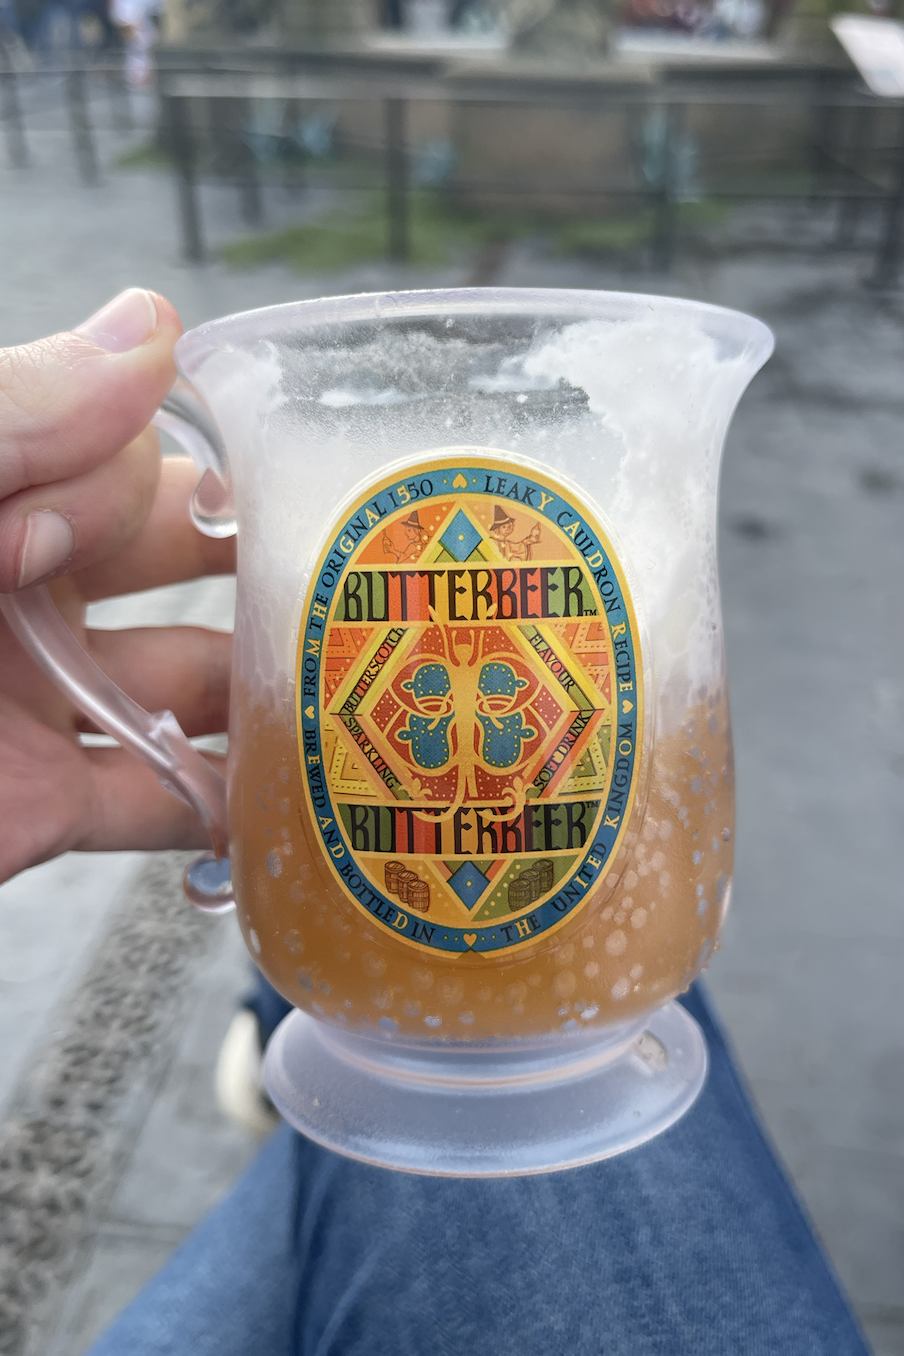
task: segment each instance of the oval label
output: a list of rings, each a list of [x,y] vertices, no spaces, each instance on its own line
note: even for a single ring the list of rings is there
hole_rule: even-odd
[[[332,530],[309,589],[297,655],[297,710],[300,754],[309,809],[327,861],[348,899],[395,936],[432,951],[494,953],[530,943],[578,912],[608,872],[631,814],[639,778],[643,721],[642,669],[636,618],[623,573],[608,537],[570,491],[550,478],[468,448],[455,455],[425,462],[372,485]]]

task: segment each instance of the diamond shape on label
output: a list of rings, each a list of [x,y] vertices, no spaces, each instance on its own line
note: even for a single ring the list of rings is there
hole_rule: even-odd
[[[449,879],[448,884],[468,909],[473,909],[491,882],[489,878],[472,864],[464,863]]]
[[[483,539],[480,533],[463,511],[459,510],[442,535],[440,539],[442,545],[445,549],[455,560],[460,562],[466,559]]]

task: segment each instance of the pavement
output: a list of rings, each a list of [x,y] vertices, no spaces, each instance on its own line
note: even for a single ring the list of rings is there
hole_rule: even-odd
[[[662,279],[629,260],[608,265],[551,257],[533,241],[500,257],[493,281],[507,285],[614,287],[690,295],[751,311],[774,327],[777,353],[745,397],[728,438],[721,497],[721,564],[738,767],[737,871],[732,911],[708,980],[763,1118],[879,1355],[904,1356],[904,1039],[900,977],[904,964],[901,864],[904,811],[904,451],[904,302],[863,288],[867,258],[830,250],[831,221],[803,207],[744,209]],[[16,1206],[0,1240],[0,1353],[77,1356],[236,1176],[255,1148],[251,1138],[223,1121],[212,1100],[212,1063],[248,969],[232,922],[200,920],[178,906],[179,856],[63,857],[0,888],[0,1192]],[[138,107],[139,127],[128,134],[104,124],[106,104],[95,99],[104,182],[89,189],[77,177],[57,91],[48,80],[26,107],[33,168],[0,174],[0,344],[17,343],[76,322],[126,284],[153,286],[173,298],[187,324],[256,304],[379,287],[462,284],[469,265],[422,271],[378,264],[330,277],[300,276],[276,265],[239,275],[216,263],[190,269],[179,263],[171,186],[160,172],[114,170],[115,157],[145,136],[151,104]],[[94,617],[105,626],[188,620],[228,625],[231,594],[226,580],[99,605]],[[206,185],[201,203],[213,243],[245,233],[234,189]],[[55,1202],[67,1221],[43,1262],[27,1227],[50,1217]],[[269,225],[308,209],[272,190],[265,201]],[[94,1030],[105,1012],[105,1040],[72,1037]],[[63,1109],[52,1104],[56,1086],[70,1088]],[[120,998],[98,1000],[107,976]],[[157,960],[127,965],[122,957],[146,954]],[[73,1162],[87,1186],[73,1189]]]

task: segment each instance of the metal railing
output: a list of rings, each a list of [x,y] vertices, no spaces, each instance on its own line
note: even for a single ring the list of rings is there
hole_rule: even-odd
[[[696,110],[745,109],[755,118],[758,110],[780,108],[805,113],[812,123],[806,181],[779,186],[744,166],[742,151],[734,162],[700,178],[699,194],[713,200],[778,198],[835,204],[839,210],[838,245],[850,247],[865,203],[878,204],[883,218],[870,281],[880,287],[894,286],[899,276],[904,218],[904,102],[877,99],[850,77],[816,71],[796,80],[686,79],[671,83],[624,82],[592,88],[585,82],[528,89],[489,79],[458,82],[437,76],[387,77],[378,74],[255,69],[235,64],[190,71],[181,68],[161,73],[160,92],[178,184],[183,252],[189,261],[204,258],[205,248],[198,194],[198,149],[192,107],[196,101],[238,100],[246,111],[257,101],[280,100],[314,105],[370,102],[382,108],[387,257],[402,261],[410,256],[411,157],[406,130],[410,106],[425,101],[487,108],[568,109],[590,119],[620,111],[640,120],[655,112],[661,123],[661,172],[652,180],[637,173],[634,149],[627,145],[625,159],[635,161],[634,181],[537,184],[455,177],[445,186],[452,197],[472,198],[486,192],[513,202],[546,193],[549,198],[628,199],[652,209],[651,252],[656,267],[669,269],[679,243],[682,188],[678,153],[690,113]],[[898,133],[890,145],[879,144],[870,136],[871,116],[877,108],[891,109]],[[258,172],[251,156],[246,173],[254,177]]]
[[[73,51],[48,63],[26,70],[18,69],[7,50],[0,43],[0,116],[9,164],[13,169],[27,169],[32,163],[27,128],[28,113],[24,94],[40,93],[40,112],[44,114],[50,100],[58,100],[71,137],[74,160],[80,177],[85,184],[94,186],[100,182],[101,172],[95,125],[92,116],[91,83],[103,82],[110,101],[112,125],[123,133],[133,130],[129,88],[125,79],[123,63],[115,58],[93,59],[88,52]]]
[[[402,262],[411,256],[412,151],[408,130],[412,106],[426,102],[479,109],[568,110],[588,120],[622,113],[626,138],[624,163],[633,167],[626,179],[551,183],[453,176],[444,187],[452,199],[469,200],[488,193],[513,205],[545,195],[551,207],[564,196],[593,205],[605,200],[629,201],[647,208],[651,218],[649,245],[655,266],[668,270],[680,243],[682,188],[679,149],[690,117],[721,110],[777,110],[810,120],[808,166],[796,182],[777,183],[744,163],[743,146],[727,164],[713,159],[699,174],[698,193],[710,200],[791,199],[832,204],[838,209],[836,245],[851,248],[866,204],[878,206],[881,222],[869,282],[878,287],[894,287],[900,274],[904,220],[904,102],[875,98],[851,73],[817,69],[767,71],[752,79],[749,70],[717,73],[692,70],[667,79],[565,80],[505,80],[477,74],[465,79],[448,77],[438,64],[388,70],[362,60],[286,53],[248,60],[201,53],[184,54],[159,63],[160,131],[175,177],[182,252],[188,262],[201,262],[207,253],[199,185],[206,170],[196,114],[201,103],[214,110],[213,123],[231,135],[232,157],[229,176],[238,187],[244,221],[255,226],[263,217],[262,170],[244,132],[255,104],[278,100],[297,107],[370,103],[382,110],[378,155],[385,202],[387,257]],[[87,185],[98,183],[100,170],[88,88],[90,79],[107,82],[120,129],[129,123],[128,92],[119,62],[90,62],[78,55],[53,69],[22,75],[0,54],[0,109],[9,163],[18,169],[29,164],[29,152],[20,85],[52,74],[59,79],[79,175]],[[660,171],[653,177],[640,171],[629,128],[655,115],[660,125]]]

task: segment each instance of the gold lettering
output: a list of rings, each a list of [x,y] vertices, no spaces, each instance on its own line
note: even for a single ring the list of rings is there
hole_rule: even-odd
[[[545,511],[546,507],[556,501],[555,500],[554,496],[547,495],[542,489],[540,489],[541,501],[540,507],[541,511]]]
[[[399,912],[393,924],[394,927],[400,930],[404,930],[407,926],[409,920],[407,916],[400,912]]]
[[[618,637],[626,633],[627,629],[626,623],[620,623],[613,627],[611,632],[613,639]]]
[[[612,818],[607,813],[604,820],[604,826],[609,827],[618,828],[619,816]]]

